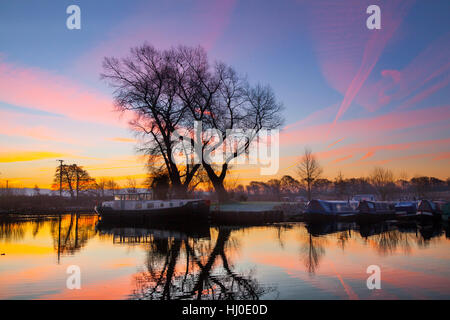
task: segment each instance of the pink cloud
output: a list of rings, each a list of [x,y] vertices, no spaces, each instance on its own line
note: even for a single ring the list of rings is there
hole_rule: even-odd
[[[65,77],[43,70],[36,68],[29,68],[17,65],[10,64],[0,60],[0,101],[10,104],[49,112],[64,115],[70,118],[82,121],[116,125],[125,123],[119,121],[119,116],[113,109],[113,103],[112,98],[85,87]]]
[[[376,153],[373,151],[369,151],[359,160],[363,160],[371,157]]]
[[[401,109],[406,109],[411,107],[415,105],[419,102],[425,100],[425,99],[441,89],[447,86],[450,82],[450,74],[449,72],[445,78],[441,81],[424,90],[420,92],[404,103],[398,108]]]
[[[328,145],[327,148],[330,148],[343,140],[345,139],[343,138],[340,139]]]
[[[450,159],[450,152],[441,152],[437,154],[433,157],[433,160],[440,161],[438,160],[443,160]]]
[[[444,106],[440,107],[434,107],[418,110],[396,111],[381,115],[376,117],[347,120],[341,121],[335,125],[333,134],[338,137],[359,139],[376,137],[382,135],[388,135],[395,131],[411,128],[444,121],[450,120],[450,106]],[[330,123],[325,123],[280,133],[280,142],[283,146],[303,144],[321,143],[329,141],[327,133],[329,128]]]
[[[382,8],[382,30],[368,30],[364,24],[367,18],[366,9],[372,1],[351,0],[344,3],[331,1],[317,1],[312,6],[309,23],[318,58],[323,74],[332,87],[343,94],[344,98],[334,120],[334,124],[347,110],[368,78],[387,44],[392,38],[405,16],[413,1],[406,2],[397,0],[385,1],[379,1],[378,5]]]
[[[0,110],[0,134],[10,136],[16,136],[45,141],[72,143],[78,143],[82,141],[69,136],[64,132],[59,131],[42,124],[39,124],[43,117],[35,115],[26,115],[18,113]]]
[[[349,159],[353,157],[353,155],[349,155],[347,156],[346,156],[333,160],[333,163],[336,163],[344,161]]]
[[[355,101],[370,111],[374,111],[391,103],[396,103],[398,109],[404,109],[412,107],[443,88],[448,86],[450,77],[450,62],[446,62],[450,53],[450,32],[438,38],[430,44],[402,70],[385,70],[381,71],[381,78],[374,75],[369,79],[355,98]]]

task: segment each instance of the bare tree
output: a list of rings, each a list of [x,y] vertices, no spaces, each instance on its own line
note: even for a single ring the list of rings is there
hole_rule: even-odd
[[[37,184],[34,186],[33,192],[34,190],[34,196],[39,196],[40,194],[40,189]]]
[[[154,157],[166,167],[173,188],[180,196],[185,194],[202,165],[222,202],[229,197],[223,184],[231,161],[248,151],[252,141],[261,129],[274,129],[280,127],[283,120],[280,114],[282,107],[276,100],[271,87],[259,85],[251,87],[244,77],[238,75],[235,70],[223,63],[210,64],[205,50],[200,47],[179,47],[175,49],[159,51],[147,44],[140,47],[132,49],[129,57],[121,60],[106,57],[103,64],[104,72],[101,76],[115,88],[114,96],[117,108],[121,111],[131,111],[136,117],[130,124],[145,140],[141,150]],[[196,122],[201,123],[202,129],[214,129],[219,135],[218,140],[194,130]],[[249,129],[250,134],[237,137],[228,133],[230,129]],[[230,150],[223,159],[211,161],[211,154],[226,149]],[[175,153],[185,160],[181,162],[174,158]],[[179,129],[183,129],[184,133],[180,136]],[[201,144],[200,148],[193,147],[197,144]]]
[[[96,183],[97,187],[101,194],[101,196],[103,199],[105,195],[105,191],[107,187],[108,180],[105,178],[100,178]]]
[[[383,201],[387,199],[390,193],[392,193],[395,188],[394,180],[394,176],[391,170],[380,167],[375,167],[370,175],[369,179],[372,185],[378,193]]]
[[[280,183],[281,192],[284,194],[289,195],[297,195],[300,191],[301,190],[301,186],[300,182],[289,175],[286,175],[281,178]]]
[[[345,180],[343,176],[341,171],[340,170],[336,178],[335,179],[334,184],[335,188],[335,192],[339,199],[341,199],[347,196],[348,194],[348,184]]]
[[[307,191],[308,200],[311,200],[312,196],[312,189],[316,180],[319,179],[323,171],[317,159],[312,153],[311,149],[305,147],[304,154],[297,165],[297,169],[299,177],[305,182]]]
[[[184,125],[183,121],[185,114],[186,107],[178,97],[177,71],[179,67],[178,56],[176,50],[159,51],[149,45],[145,44],[141,46],[131,49],[130,56],[121,60],[114,58],[105,58],[103,64],[103,71],[102,78],[108,82],[115,90],[114,95],[117,110],[124,112],[129,111],[133,113],[135,117],[130,123],[131,128],[144,139],[140,150],[161,162],[165,165],[171,181],[172,187],[179,196],[184,196],[188,186],[200,165],[188,163],[178,166],[173,156],[179,142],[174,134],[177,128]]]
[[[137,184],[136,179],[135,179],[131,177],[127,177],[127,182],[126,186],[128,194],[129,193],[136,193],[137,191]]]
[[[281,197],[281,184],[280,180],[276,179],[270,179],[267,183],[267,184],[270,188],[270,192],[273,197],[274,197],[276,201],[279,201]]]
[[[115,179],[109,179],[108,181],[107,179],[106,185],[106,189],[110,190],[110,191],[113,197],[115,195],[115,191],[119,188],[118,184],[113,180]]]
[[[57,167],[52,187],[53,191],[59,189],[60,176],[61,176],[62,186],[62,190],[65,190],[69,192],[72,198],[76,197],[77,199],[81,192],[91,189],[94,186],[95,180],[90,177],[89,173],[80,166],[74,164],[70,165],[63,165]]]

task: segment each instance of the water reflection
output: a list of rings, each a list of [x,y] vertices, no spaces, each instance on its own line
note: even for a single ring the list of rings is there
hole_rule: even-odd
[[[448,270],[449,224],[433,224],[399,223],[395,221],[373,224],[339,223],[317,224],[290,223],[246,228],[202,225],[191,227],[115,225],[98,222],[95,215],[70,214],[55,216],[14,218],[10,216],[0,216],[0,251],[7,250],[6,255],[0,257],[3,266],[0,270],[0,297],[9,298],[8,292],[16,292],[22,278],[45,268],[50,269],[46,284],[40,275],[32,279],[37,285],[38,296],[58,298],[74,295],[55,284],[55,296],[46,296],[44,288],[51,287],[52,276],[52,265],[62,265],[71,257],[70,264],[81,264],[86,266],[83,272],[93,274],[86,286],[95,286],[96,281],[104,280],[113,287],[116,280],[122,291],[120,297],[136,299],[165,300],[177,299],[248,300],[282,297],[286,288],[297,293],[293,298],[310,298],[302,292],[302,285],[317,285],[317,278],[320,284],[319,290],[333,299],[336,289],[336,283],[328,283],[329,279],[337,275],[346,292],[356,295],[345,281],[360,281],[365,291],[365,270],[361,271],[361,265],[377,258],[404,257],[395,261],[399,269],[391,278],[399,282],[407,288],[409,281],[400,282],[405,267],[424,269],[416,277],[433,276],[437,281],[428,280],[420,282],[424,289],[431,290],[428,286],[450,283]],[[278,281],[280,274],[273,276],[260,272],[270,266],[276,267],[271,272],[282,272],[290,277],[303,279],[297,290],[290,288],[292,281],[287,284]],[[42,243],[48,243],[53,261],[39,265],[33,257],[35,248],[42,248]],[[19,265],[27,270],[21,273],[13,271]],[[422,265],[428,259],[433,259],[435,265]],[[110,293],[105,291],[97,298],[108,298]],[[86,291],[81,291],[76,298],[86,298]],[[124,277],[121,283],[113,277]],[[427,269],[434,270],[429,276]],[[133,260],[128,259],[131,251]],[[82,256],[81,251],[88,253]]]
[[[73,255],[86,245],[87,241],[95,235],[95,229],[94,227],[97,220],[95,216],[89,216],[77,214],[64,215],[66,216],[59,215],[57,219],[51,219],[51,234],[53,239],[54,247],[57,252],[58,264],[62,255]]]
[[[163,300],[180,299],[235,300],[256,300],[274,289],[268,286],[262,286],[253,275],[253,270],[235,272],[233,263],[228,256],[228,252],[235,252],[239,250],[239,241],[231,236],[233,232],[240,228],[219,227],[211,230],[215,235],[213,241],[210,236],[210,229],[196,228],[190,230],[158,229],[145,229],[125,227],[110,227],[100,226],[99,231],[104,234],[111,234],[116,243],[146,243],[146,261],[144,270],[134,276],[135,288],[132,294],[135,299]]]
[[[50,229],[50,235],[53,241],[53,246],[59,262],[62,255],[73,255],[87,244],[88,240],[95,235],[95,225],[97,221],[97,217],[93,215],[83,215],[74,213],[72,214],[41,216],[24,216],[16,217],[6,215],[0,218],[0,239],[9,242],[16,242],[24,239],[27,230],[30,231],[32,238],[34,238],[46,224]]]

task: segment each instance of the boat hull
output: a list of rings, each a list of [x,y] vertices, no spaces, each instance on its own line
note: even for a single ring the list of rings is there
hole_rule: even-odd
[[[422,223],[436,222],[441,220],[442,219],[442,215],[440,213],[434,212],[435,213],[423,211],[420,211],[416,213],[416,220],[417,220]]]
[[[405,221],[405,222],[409,221],[413,221],[417,220],[417,213],[401,213],[403,214],[396,213],[395,218],[396,220],[401,221]]]
[[[355,220],[357,215],[354,213],[332,214],[316,213],[310,212],[304,214],[304,218],[305,222],[316,223],[339,221],[342,222],[350,222]]]

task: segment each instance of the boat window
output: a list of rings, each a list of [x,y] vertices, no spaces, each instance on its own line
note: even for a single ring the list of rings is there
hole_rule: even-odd
[[[170,207],[173,207],[173,203],[171,202],[169,203]]]
[[[138,209],[142,209],[142,203],[136,203],[136,204],[135,208]]]
[[[147,208],[152,209],[150,208],[154,208],[154,203],[147,203]]]
[[[161,202],[160,206],[163,207],[164,207],[164,203]]]
[[[120,195],[116,195],[114,198],[114,200],[121,200],[120,197]]]

